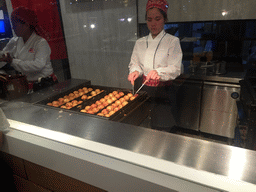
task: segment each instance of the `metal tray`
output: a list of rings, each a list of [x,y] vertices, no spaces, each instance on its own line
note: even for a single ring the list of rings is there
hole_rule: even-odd
[[[65,111],[77,113],[94,117],[110,120],[117,121],[125,119],[126,116],[130,116],[131,111],[132,112],[148,99],[146,92],[139,92],[137,96],[134,100],[128,100],[126,105],[121,108],[109,117],[96,115],[100,113],[109,106],[113,104],[114,102],[110,104],[105,106],[96,113],[95,114],[91,114],[87,112],[81,112],[81,110],[85,109],[86,106],[91,106],[92,104],[96,104],[96,101],[98,101],[114,91],[121,92],[125,93],[124,94],[123,96],[118,99],[122,98],[129,93],[131,93],[131,90],[127,89],[122,89],[118,88],[101,86],[97,86],[85,84],[81,84],[81,85],[66,91],[62,93],[57,94],[46,99],[40,101],[35,104],[37,105],[41,105],[57,109],[59,110],[60,108],[64,110]],[[90,96],[92,92],[98,89],[102,91],[98,94],[94,96],[89,99],[83,100],[81,95],[78,97],[73,99],[73,101],[76,100],[81,103],[68,109],[63,108],[61,107],[67,104],[65,103],[56,107],[47,105],[48,103],[52,103],[53,101],[57,101],[58,99],[70,94],[70,93],[74,93],[74,91],[78,91],[79,93],[79,89],[83,89],[84,87],[93,89],[84,95]],[[72,103],[72,100],[68,101]]]

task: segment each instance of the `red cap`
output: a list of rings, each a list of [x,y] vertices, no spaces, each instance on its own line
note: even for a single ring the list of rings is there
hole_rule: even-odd
[[[37,16],[33,10],[27,8],[20,6],[22,7],[18,7],[14,9],[11,15],[11,19],[13,20],[18,19],[26,23],[35,27],[37,26],[38,21]]]
[[[158,8],[165,12],[166,13],[167,13],[168,7],[169,6],[167,1],[165,0],[148,0],[146,7],[146,11],[147,11],[152,8],[154,8],[152,7]]]

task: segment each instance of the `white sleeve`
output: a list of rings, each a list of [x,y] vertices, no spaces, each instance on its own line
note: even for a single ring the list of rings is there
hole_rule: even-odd
[[[143,72],[140,62],[139,56],[140,56],[138,43],[137,42],[139,41],[136,41],[134,48],[132,53],[131,60],[128,67],[129,69],[129,74],[135,71],[138,71],[140,74],[140,76]]]
[[[168,49],[168,55],[167,66],[165,67],[160,67],[156,69],[156,70],[161,78],[161,80],[163,80],[165,81],[174,79],[180,75],[182,71],[182,56],[183,56],[181,48],[179,39],[177,38],[175,38],[171,43],[169,48]]]
[[[21,72],[25,72],[29,73],[32,72],[36,72],[40,71],[45,67],[47,63],[47,59],[50,57],[51,51],[51,50],[48,44],[45,40],[42,40],[36,45],[35,50],[35,56],[34,60],[31,61],[27,60],[13,59],[11,66],[15,68],[14,69]]]
[[[17,44],[17,38],[11,38],[9,42],[7,44],[3,49],[2,52],[3,54],[7,52],[10,53],[10,54],[13,58],[13,53],[16,48]],[[0,66],[2,67],[6,64],[8,63],[6,62],[2,61],[4,62],[0,62]]]

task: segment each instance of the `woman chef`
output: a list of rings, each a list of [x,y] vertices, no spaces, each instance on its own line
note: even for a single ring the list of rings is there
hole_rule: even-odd
[[[181,74],[182,66],[182,53],[179,40],[177,37],[167,34],[164,30],[164,25],[167,20],[168,3],[164,0],[148,0],[146,7],[146,16],[147,26],[151,33],[148,36],[141,38],[136,41],[129,66],[129,73],[128,80],[133,84],[137,78],[137,82],[141,77],[142,81],[146,83],[142,90],[147,92],[149,96],[151,96],[152,101],[151,118],[151,128],[160,130],[171,131],[172,127],[176,125],[172,111],[174,102],[171,97],[172,96],[171,85],[172,81]]]
[[[18,36],[12,38],[3,50],[4,54],[1,60],[8,63],[17,71],[27,76],[27,80],[28,80],[31,88],[38,89],[48,86],[53,84],[58,81],[56,77],[53,73],[53,70],[50,59],[51,50],[46,40],[38,35],[41,28],[37,24],[37,17],[34,11],[24,7],[18,7],[12,12],[11,16],[11,20],[13,27],[14,32]],[[43,84],[40,85],[41,81]],[[37,87],[34,86],[37,85]]]

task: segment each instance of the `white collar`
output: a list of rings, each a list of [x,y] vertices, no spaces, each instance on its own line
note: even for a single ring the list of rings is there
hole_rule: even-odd
[[[149,40],[152,41],[159,41],[163,36],[166,32],[164,30],[164,28],[153,40],[151,32],[149,35]]]

